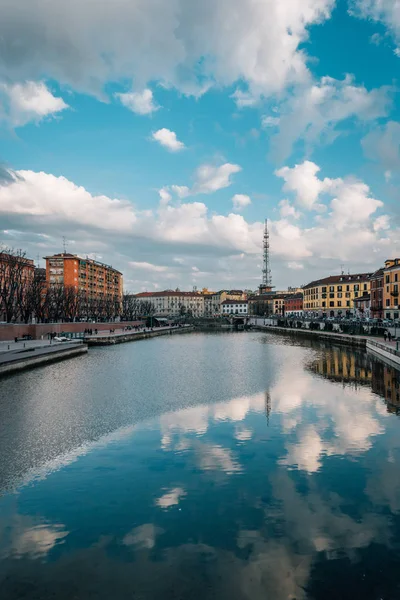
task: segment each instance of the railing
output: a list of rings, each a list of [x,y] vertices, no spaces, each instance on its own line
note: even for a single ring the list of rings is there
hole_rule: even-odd
[[[383,344],[374,340],[368,339],[367,341],[367,345],[371,345],[371,346],[379,348],[384,351],[390,354],[399,358],[400,358],[400,352],[396,349],[390,347],[386,344]]]

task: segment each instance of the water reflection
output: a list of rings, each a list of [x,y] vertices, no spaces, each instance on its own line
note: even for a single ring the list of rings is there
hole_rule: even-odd
[[[399,373],[364,355],[341,349],[280,344],[272,344],[280,366],[270,374],[268,384],[255,393],[233,395],[227,400],[204,397],[201,404],[166,410],[159,416],[127,428],[82,452],[62,468],[0,500],[0,582],[3,600],[25,597],[50,598],[172,598],[248,600],[352,599],[399,598],[400,538],[400,439],[397,415]],[[268,344],[255,344],[254,352],[264,352]],[[250,374],[263,383],[264,373]],[[247,377],[248,363],[240,376]]]

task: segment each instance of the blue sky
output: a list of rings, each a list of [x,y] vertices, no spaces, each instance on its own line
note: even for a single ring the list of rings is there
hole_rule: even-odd
[[[207,0],[200,5],[194,0],[118,0],[113,3],[52,0],[34,7],[26,0],[17,6],[5,0],[0,33],[4,41],[0,56],[0,242],[25,249],[32,258],[62,250],[62,236],[67,238],[69,251],[102,259],[123,271],[127,290],[135,291],[195,286],[256,288],[260,282],[263,219],[270,219],[273,283],[279,288],[303,284],[318,276],[345,270],[375,270],[387,257],[400,254],[399,218],[400,116],[399,84],[400,54],[400,9],[396,0]]]

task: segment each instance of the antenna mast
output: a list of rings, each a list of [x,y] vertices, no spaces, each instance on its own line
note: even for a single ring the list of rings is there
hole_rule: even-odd
[[[63,253],[66,254],[66,246],[67,248],[66,238],[67,237],[63,236]]]
[[[269,253],[270,249],[269,236],[268,223],[268,219],[266,219],[265,222],[263,244],[263,270],[262,285],[268,287],[272,287],[272,279],[270,265],[270,255]]]

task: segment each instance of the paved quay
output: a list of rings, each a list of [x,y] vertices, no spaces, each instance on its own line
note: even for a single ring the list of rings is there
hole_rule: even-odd
[[[273,326],[257,325],[254,329],[262,330],[269,333],[286,335],[294,337],[300,337],[315,338],[333,343],[364,349],[392,365],[400,369],[400,342],[394,341],[385,341],[383,337],[353,335],[336,332],[331,332],[317,331],[306,329],[289,328]]]
[[[87,344],[75,341],[69,342],[54,342],[29,340],[24,342],[0,342],[0,376],[11,374],[15,372],[40,366],[80,355],[85,353],[89,350]]]
[[[137,330],[118,331],[114,333],[100,332],[97,334],[85,335],[85,342],[90,346],[111,345],[155,337],[163,335],[187,333],[194,330],[194,327],[190,325],[184,325],[180,327],[172,327],[168,326],[164,327],[144,328]]]

